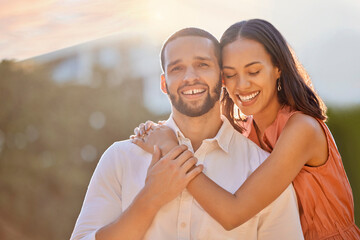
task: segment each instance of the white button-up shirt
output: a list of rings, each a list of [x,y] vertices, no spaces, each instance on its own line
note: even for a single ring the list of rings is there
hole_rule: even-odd
[[[207,214],[187,190],[183,191],[179,196],[164,206],[159,210],[146,234],[144,239],[161,240],[215,239],[274,240],[292,240],[303,239],[295,193],[291,184],[276,200],[244,224],[230,231],[226,231],[223,227]],[[75,226],[71,239],[95,239],[95,234],[97,230],[117,219],[130,204],[144,186],[148,167],[152,156],[128,140],[115,143],[105,151],[98,164],[90,182],[81,211]],[[220,186],[233,194],[254,170],[267,158],[268,154],[233,128],[224,116],[223,123],[217,135],[211,139],[206,139],[195,153],[199,163],[204,165],[203,172]],[[171,117],[166,124],[176,132],[179,142],[188,146],[192,150],[191,140],[185,138]]]

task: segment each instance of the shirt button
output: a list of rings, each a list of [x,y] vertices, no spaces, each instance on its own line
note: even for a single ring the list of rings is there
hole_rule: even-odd
[[[180,224],[181,228],[184,228],[188,225],[184,222],[183,222]]]

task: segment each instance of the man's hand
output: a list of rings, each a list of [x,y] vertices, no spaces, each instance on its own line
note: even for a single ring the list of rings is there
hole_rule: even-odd
[[[151,197],[151,201],[153,205],[159,208],[172,200],[182,192],[190,181],[200,173],[203,171],[203,165],[195,166],[197,160],[191,151],[189,151],[185,145],[181,145],[172,149],[170,152],[160,159],[160,149],[155,145],[151,164],[150,165],[148,171],[144,189]]]

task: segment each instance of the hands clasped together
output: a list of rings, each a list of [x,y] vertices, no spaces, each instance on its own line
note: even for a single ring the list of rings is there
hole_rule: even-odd
[[[160,207],[172,200],[183,191],[191,180],[203,171],[203,165],[196,166],[197,159],[193,154],[185,145],[178,145],[177,139],[173,130],[162,124],[156,124],[148,120],[145,124],[140,124],[134,131],[135,135],[130,136],[131,141],[146,151],[153,154],[151,162],[148,169],[145,185],[152,194],[156,200],[154,202]]]

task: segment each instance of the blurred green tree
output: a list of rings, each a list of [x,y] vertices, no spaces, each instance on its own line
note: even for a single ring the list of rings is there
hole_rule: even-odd
[[[25,236],[29,239],[64,239],[69,238],[82,204],[88,182],[100,156],[113,142],[125,139],[131,134],[135,126],[148,119],[164,119],[166,116],[155,116],[144,108],[142,97],[142,79],[128,79],[118,86],[108,86],[102,75],[101,69],[94,69],[99,72],[100,82],[97,87],[69,84],[58,84],[51,80],[50,73],[47,69],[41,66],[26,66],[9,61],[3,61],[0,65],[0,170],[0,188],[3,192],[0,196],[0,221],[6,221],[10,232],[16,232]],[[4,230],[0,227],[0,239],[9,239]]]
[[[358,227],[360,224],[360,174],[359,176],[360,168],[360,106],[351,106],[347,108],[329,108],[328,113],[329,119],[327,124],[331,131],[335,140],[340,153],[342,157],[344,166],[353,191],[355,207],[355,220]]]

